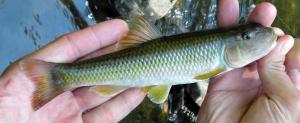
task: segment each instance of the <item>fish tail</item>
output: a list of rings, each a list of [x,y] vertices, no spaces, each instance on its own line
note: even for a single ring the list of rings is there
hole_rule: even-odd
[[[35,90],[32,97],[32,106],[34,110],[36,110],[48,102],[56,96],[62,93],[63,91],[57,87],[57,82],[54,81],[51,75],[51,69],[56,65],[55,63],[51,63],[38,60],[34,60],[30,59],[32,60],[25,60],[20,63],[21,68],[25,73],[25,74],[33,83],[35,87]]]

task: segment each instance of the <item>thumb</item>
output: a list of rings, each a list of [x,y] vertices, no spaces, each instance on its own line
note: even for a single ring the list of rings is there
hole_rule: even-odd
[[[294,38],[295,41],[294,44],[293,48],[290,50],[286,58],[286,63],[285,61],[286,66],[286,70],[291,79],[298,89],[299,91],[300,89],[300,63],[299,65],[300,61],[300,39],[298,38]]]
[[[284,104],[294,104],[296,103],[295,99],[299,99],[299,93],[296,88],[293,84],[290,78],[287,74],[285,70],[284,62],[285,60],[285,56],[292,47],[294,43],[294,39],[290,36],[286,35],[281,37],[280,37],[277,42],[277,46],[266,56],[262,59],[258,61],[258,71],[260,79],[261,79],[264,92],[265,96],[269,97],[270,100],[285,101]]]

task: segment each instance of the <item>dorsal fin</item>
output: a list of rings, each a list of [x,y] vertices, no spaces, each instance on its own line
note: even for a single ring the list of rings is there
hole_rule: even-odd
[[[146,42],[150,40],[155,39],[162,37],[162,35],[158,29],[152,24],[142,17],[135,17],[134,19],[130,20],[129,25],[129,30],[128,35],[123,38],[116,46],[116,50],[120,50],[135,46],[142,43]]]

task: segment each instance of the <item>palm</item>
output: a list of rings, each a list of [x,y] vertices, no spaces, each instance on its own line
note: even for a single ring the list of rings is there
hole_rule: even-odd
[[[30,103],[27,96],[24,96],[30,93],[28,92],[27,92],[23,89],[29,86],[28,85],[23,83],[28,83],[23,79],[9,76],[4,78],[2,76],[1,83],[4,86],[1,86],[1,97],[4,98],[9,98],[9,101],[8,99],[1,101],[1,110],[5,111],[5,114],[9,116],[7,117],[1,117],[2,121],[9,121],[12,119],[3,119],[3,118],[15,117],[13,120],[15,120],[11,122],[18,122],[22,120],[30,118],[26,115],[26,116],[20,114],[31,114],[30,108],[29,110],[27,105],[26,104]],[[20,74],[19,73],[14,76],[20,76]],[[17,116],[16,115],[21,117],[17,117],[14,116]]]
[[[1,110],[6,110],[5,114],[9,117],[15,117],[12,119],[7,119],[8,121],[13,122],[12,120],[17,123],[17,122],[24,121],[40,122],[44,121],[51,122],[60,122],[56,120],[64,119],[64,121],[68,121],[73,120],[74,123],[76,119],[81,118],[80,109],[79,105],[74,96],[70,93],[65,93],[55,100],[51,102],[50,106],[46,106],[39,110],[34,112],[31,106],[31,95],[34,89],[32,83],[25,76],[21,71],[17,65],[14,65],[5,75],[3,80],[0,83],[5,84],[4,89],[0,90],[4,92],[0,95],[7,98],[1,105]],[[51,110],[55,104],[60,105],[60,109],[68,109],[68,113],[65,112],[65,110]],[[55,115],[51,117],[48,117],[49,111]],[[69,101],[64,100],[67,98]],[[81,119],[76,121],[82,121]],[[0,120],[5,120],[4,118]]]
[[[202,107],[207,108],[204,109],[205,113],[201,112],[199,113],[203,115],[208,114],[216,114],[216,122],[229,122],[233,123],[238,122],[251,105],[253,100],[255,99],[259,92],[261,83],[258,78],[256,74],[257,74],[256,70],[250,72],[246,67],[241,69],[237,69],[229,72],[224,75],[215,78],[209,86],[208,92]]]
[[[264,93],[265,90],[262,89],[262,84],[260,80],[257,75],[257,70],[250,71],[246,68],[238,69],[225,74],[224,76],[221,76],[214,79],[212,84],[210,84],[207,96],[202,106],[206,109],[201,110],[200,114],[205,116],[200,116],[200,122],[202,117],[210,117],[209,121],[216,122],[221,122],[236,123],[243,122],[241,123],[254,122],[260,122],[265,123],[272,122],[291,122],[293,121],[287,117],[292,115],[289,112],[289,106],[285,105],[278,105],[278,102],[282,102],[272,99],[270,99],[270,95]],[[298,109],[292,109],[294,113]],[[206,120],[207,123],[207,119],[203,119]]]

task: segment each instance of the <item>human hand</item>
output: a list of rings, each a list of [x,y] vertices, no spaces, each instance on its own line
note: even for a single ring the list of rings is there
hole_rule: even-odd
[[[300,90],[300,63],[299,65],[300,61],[300,39],[298,38],[296,38],[294,44],[293,48],[291,50],[288,54],[286,58],[286,64],[285,62],[288,71],[287,71],[289,76],[290,76],[293,82],[296,86],[297,89]]]
[[[88,91],[87,87],[80,88],[73,91],[68,91],[58,96],[35,112],[31,106],[31,97],[34,90],[34,86],[31,82],[20,69],[18,61],[9,67],[0,78],[0,123],[19,123],[23,122],[25,123],[29,122],[36,123],[80,123],[117,122],[127,115],[132,110],[142,101],[145,95],[140,88],[131,88],[121,93],[114,97],[102,97],[94,92]],[[38,59],[50,62],[62,63],[73,62],[79,59],[87,59],[101,55],[108,52],[100,49],[112,44],[120,39],[122,35],[127,33],[127,24],[121,20],[112,20],[94,25],[83,30],[65,35],[57,39],[51,43],[37,51],[21,59],[21,60],[30,59]],[[90,112],[83,113],[83,112],[91,108]]]
[[[289,72],[288,76],[287,71],[293,70],[294,71],[299,71],[300,65],[300,50],[294,51],[298,48],[295,48],[291,51],[289,56],[285,59],[286,55],[291,48],[294,42],[293,38],[287,35],[283,35],[278,39],[276,47],[266,56],[258,61],[257,64],[253,64],[246,67],[234,70],[217,77],[213,79],[212,83],[209,84],[207,96],[205,98],[198,115],[198,122],[202,122],[206,123],[210,122],[219,123],[217,122],[226,123],[246,123],[251,122],[260,123],[273,123],[282,122],[291,123],[295,122],[298,123],[300,122],[298,117],[300,112],[300,96],[299,92],[296,88],[296,83],[300,85],[299,78],[297,83],[296,78],[291,76],[289,76],[295,73]],[[238,0],[219,0],[218,21],[221,27],[225,27],[225,28],[237,25],[239,13],[238,4]],[[262,3],[257,5],[248,18],[248,22],[256,22],[266,26],[270,26],[276,17],[276,8],[272,5],[268,3]],[[287,63],[285,68],[284,62]]]

